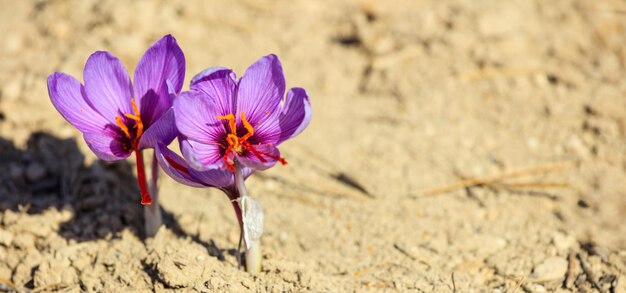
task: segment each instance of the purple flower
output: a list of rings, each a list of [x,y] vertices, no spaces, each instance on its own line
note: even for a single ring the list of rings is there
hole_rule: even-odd
[[[65,119],[83,133],[85,141],[98,158],[107,161],[126,159],[134,150],[136,154],[138,179],[142,197],[142,204],[149,204],[153,201],[147,191],[143,161],[141,150],[155,147],[158,141],[168,144],[178,135],[174,123],[174,114],[172,110],[172,96],[180,93],[184,79],[185,67],[184,55],[173,36],[167,35],[156,42],[146,51],[136,67],[133,85],[124,66],[114,55],[100,50],[92,54],[86,62],[84,70],[84,86],[77,80],[68,74],[57,72],[48,77],[48,89],[52,103]]]
[[[228,197],[235,211],[244,239],[247,248],[249,249],[252,244],[260,239],[263,229],[263,213],[260,204],[246,194],[242,194],[236,183],[236,175],[229,170],[211,169],[204,171],[197,171],[190,167],[185,160],[159,142],[155,149],[157,161],[162,169],[172,178],[178,182],[187,185],[195,187],[214,187],[223,191]],[[242,181],[253,173],[252,169],[243,166],[240,171],[242,176]]]
[[[243,76],[237,81],[234,71],[219,67],[207,69],[193,78],[190,91],[182,93],[174,102],[174,110],[176,118],[176,125],[180,134],[181,151],[191,167],[197,170],[226,169],[235,172],[235,161],[254,170],[263,170],[275,165],[276,161],[286,164],[276,147],[284,141],[297,135],[305,129],[311,119],[311,108],[308,96],[303,88],[291,88],[285,98],[285,81],[281,64],[277,56],[272,54],[261,58],[247,69]]]

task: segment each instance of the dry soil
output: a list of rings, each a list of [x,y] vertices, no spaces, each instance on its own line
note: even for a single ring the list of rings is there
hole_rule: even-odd
[[[438,1],[434,0],[348,1],[200,1],[1,1],[0,6],[0,227],[0,291],[139,292],[147,291],[314,292],[408,291],[429,292],[510,292],[581,291],[626,292],[626,4],[622,1]],[[154,238],[144,238],[142,213],[132,160],[111,164],[98,161],[88,150],[78,131],[61,118],[49,101],[45,80],[51,72],[64,71],[82,80],[83,63],[95,50],[107,50],[118,56],[131,72],[147,46],[168,32],[174,35],[185,52],[187,63],[186,85],[193,74],[212,66],[227,66],[241,74],[249,64],[265,54],[276,53],[282,60],[288,85],[305,87],[310,94],[315,116],[305,133],[280,147],[289,164],[256,174],[248,180],[250,192],[260,200],[266,213],[265,233],[262,239],[264,267],[256,276],[238,270],[235,255],[239,232],[230,203],[220,191],[182,186],[162,176],[160,193],[165,225]]]

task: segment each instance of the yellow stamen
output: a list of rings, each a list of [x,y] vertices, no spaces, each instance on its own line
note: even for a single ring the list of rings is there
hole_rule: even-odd
[[[240,143],[240,138],[235,135],[231,134],[228,134],[226,139],[230,147],[238,153],[242,153],[243,151],[243,150]]]
[[[248,132],[248,133],[243,136],[242,139],[242,140],[246,140],[251,137],[254,133],[254,129],[250,123],[248,122],[244,112],[242,110],[241,118],[245,128]]]
[[[116,119],[116,123],[120,128],[125,135],[130,138],[130,135],[128,127],[125,125],[120,116],[118,116],[114,119]]]
[[[239,139],[236,135],[230,134],[228,134],[226,139],[230,146],[237,147],[239,144]]]
[[[133,110],[135,114],[124,114],[124,116],[135,121],[135,126],[137,129],[136,137],[139,138],[143,133],[143,129],[144,129],[142,121],[140,117],[140,113],[134,99],[131,99],[131,102]],[[126,133],[129,138],[130,136],[126,130]]]
[[[131,104],[134,111],[135,115],[139,116],[140,113],[138,108],[135,102],[134,98],[132,99],[131,100]]]
[[[232,113],[227,115],[222,116],[218,116],[215,118],[220,119],[228,120],[230,129],[232,134],[236,135],[236,124],[234,115]]]

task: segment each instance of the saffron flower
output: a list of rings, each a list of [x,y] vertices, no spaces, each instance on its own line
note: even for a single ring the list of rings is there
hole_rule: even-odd
[[[311,106],[306,91],[301,88],[293,88],[288,91],[285,99],[285,81],[281,64],[277,56],[272,54],[261,58],[248,68],[239,80],[232,70],[221,67],[210,68],[197,75],[192,79],[189,91],[181,93],[174,101],[175,124],[179,132],[179,141],[184,160],[161,145],[157,149],[157,160],[166,173],[181,183],[197,187],[206,186],[219,188],[227,194],[235,209],[241,230],[240,246],[243,239],[246,249],[246,269],[250,272],[259,272],[261,267],[261,257],[259,240],[263,231],[263,212],[259,203],[248,194],[243,180],[254,171],[270,168],[278,162],[286,164],[286,160],[280,156],[277,146],[302,132],[309,124],[311,117]]]
[[[272,54],[261,58],[247,69],[241,79],[237,80],[234,72],[228,69],[219,67],[208,69],[193,78],[190,87],[190,91],[184,92],[174,101],[174,107],[176,126],[180,134],[181,152],[191,167],[197,170],[223,169],[235,172],[236,163],[254,170],[263,170],[273,166],[276,162],[287,163],[281,156],[277,146],[286,140],[295,136],[302,132],[310,122],[311,114],[311,106],[306,91],[301,88],[291,88],[285,97],[285,81],[281,64],[277,56]]]
[[[244,167],[237,169],[235,173],[226,170],[214,169],[203,171],[198,171],[191,168],[185,160],[159,142],[155,149],[157,162],[165,172],[172,178],[178,182],[187,185],[195,187],[212,187],[222,190],[230,200],[235,212],[240,227],[241,235],[239,246],[243,240],[247,253],[257,244],[263,232],[263,212],[259,203],[248,195],[244,184],[244,180],[253,173],[252,169]],[[257,248],[257,252],[254,257],[259,259],[260,255]],[[249,256],[247,259],[248,267],[251,262]],[[257,266],[260,270],[260,261],[257,260]]]
[[[87,144],[97,157],[105,161],[113,161],[125,159],[135,152],[137,167],[137,175],[143,204],[151,204],[153,200],[148,191],[142,153],[143,149],[156,147],[157,142],[168,144],[176,137],[177,133],[174,122],[174,114],[171,108],[173,96],[179,94],[182,88],[185,70],[185,61],[184,56],[174,37],[168,34],[154,43],[144,54],[137,66],[134,75],[134,83],[132,83],[127,71],[118,58],[108,52],[98,51],[92,54],[86,62],[84,70],[84,85],[70,75],[60,72],[55,72],[48,77],[48,87],[49,95],[54,106],[67,121],[81,131]],[[156,176],[152,181],[156,186]],[[155,185],[152,191],[156,192]]]

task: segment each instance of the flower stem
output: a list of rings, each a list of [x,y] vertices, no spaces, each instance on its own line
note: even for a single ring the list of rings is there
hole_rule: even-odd
[[[262,264],[262,256],[261,249],[260,240],[254,243],[249,250],[246,250],[246,271],[252,274],[261,272]]]
[[[243,174],[241,165],[237,162],[235,162],[235,172],[234,172],[236,188],[237,188],[240,197],[248,196],[247,189],[246,190]]]
[[[155,235],[162,224],[162,219],[160,207],[158,203],[158,183],[159,169],[158,162],[156,158],[156,152],[154,152],[153,155],[151,167],[151,177],[150,192],[152,196],[152,204],[148,205],[144,205],[144,210],[145,232],[146,236],[150,237]]]
[[[238,263],[239,268],[241,268],[242,264],[241,254],[240,252],[243,239],[243,225],[242,212],[237,200],[239,198],[239,194],[238,193],[235,188],[235,190],[224,190],[224,191],[228,196],[232,204],[239,224],[240,230],[240,236],[236,254],[236,256]]]
[[[255,242],[250,248],[251,249],[246,249],[245,255],[246,271],[249,273],[257,273],[261,271],[261,254],[260,241]],[[238,199],[242,197],[248,196],[247,190],[245,186],[244,178],[241,165],[237,162],[235,162],[235,186],[238,191],[239,195]],[[238,219],[240,222],[240,230],[241,228],[240,241],[238,251],[240,250],[242,239],[245,239],[244,236],[245,231],[243,229],[242,212],[239,207],[238,211],[239,212]],[[236,203],[238,208],[238,204]]]

